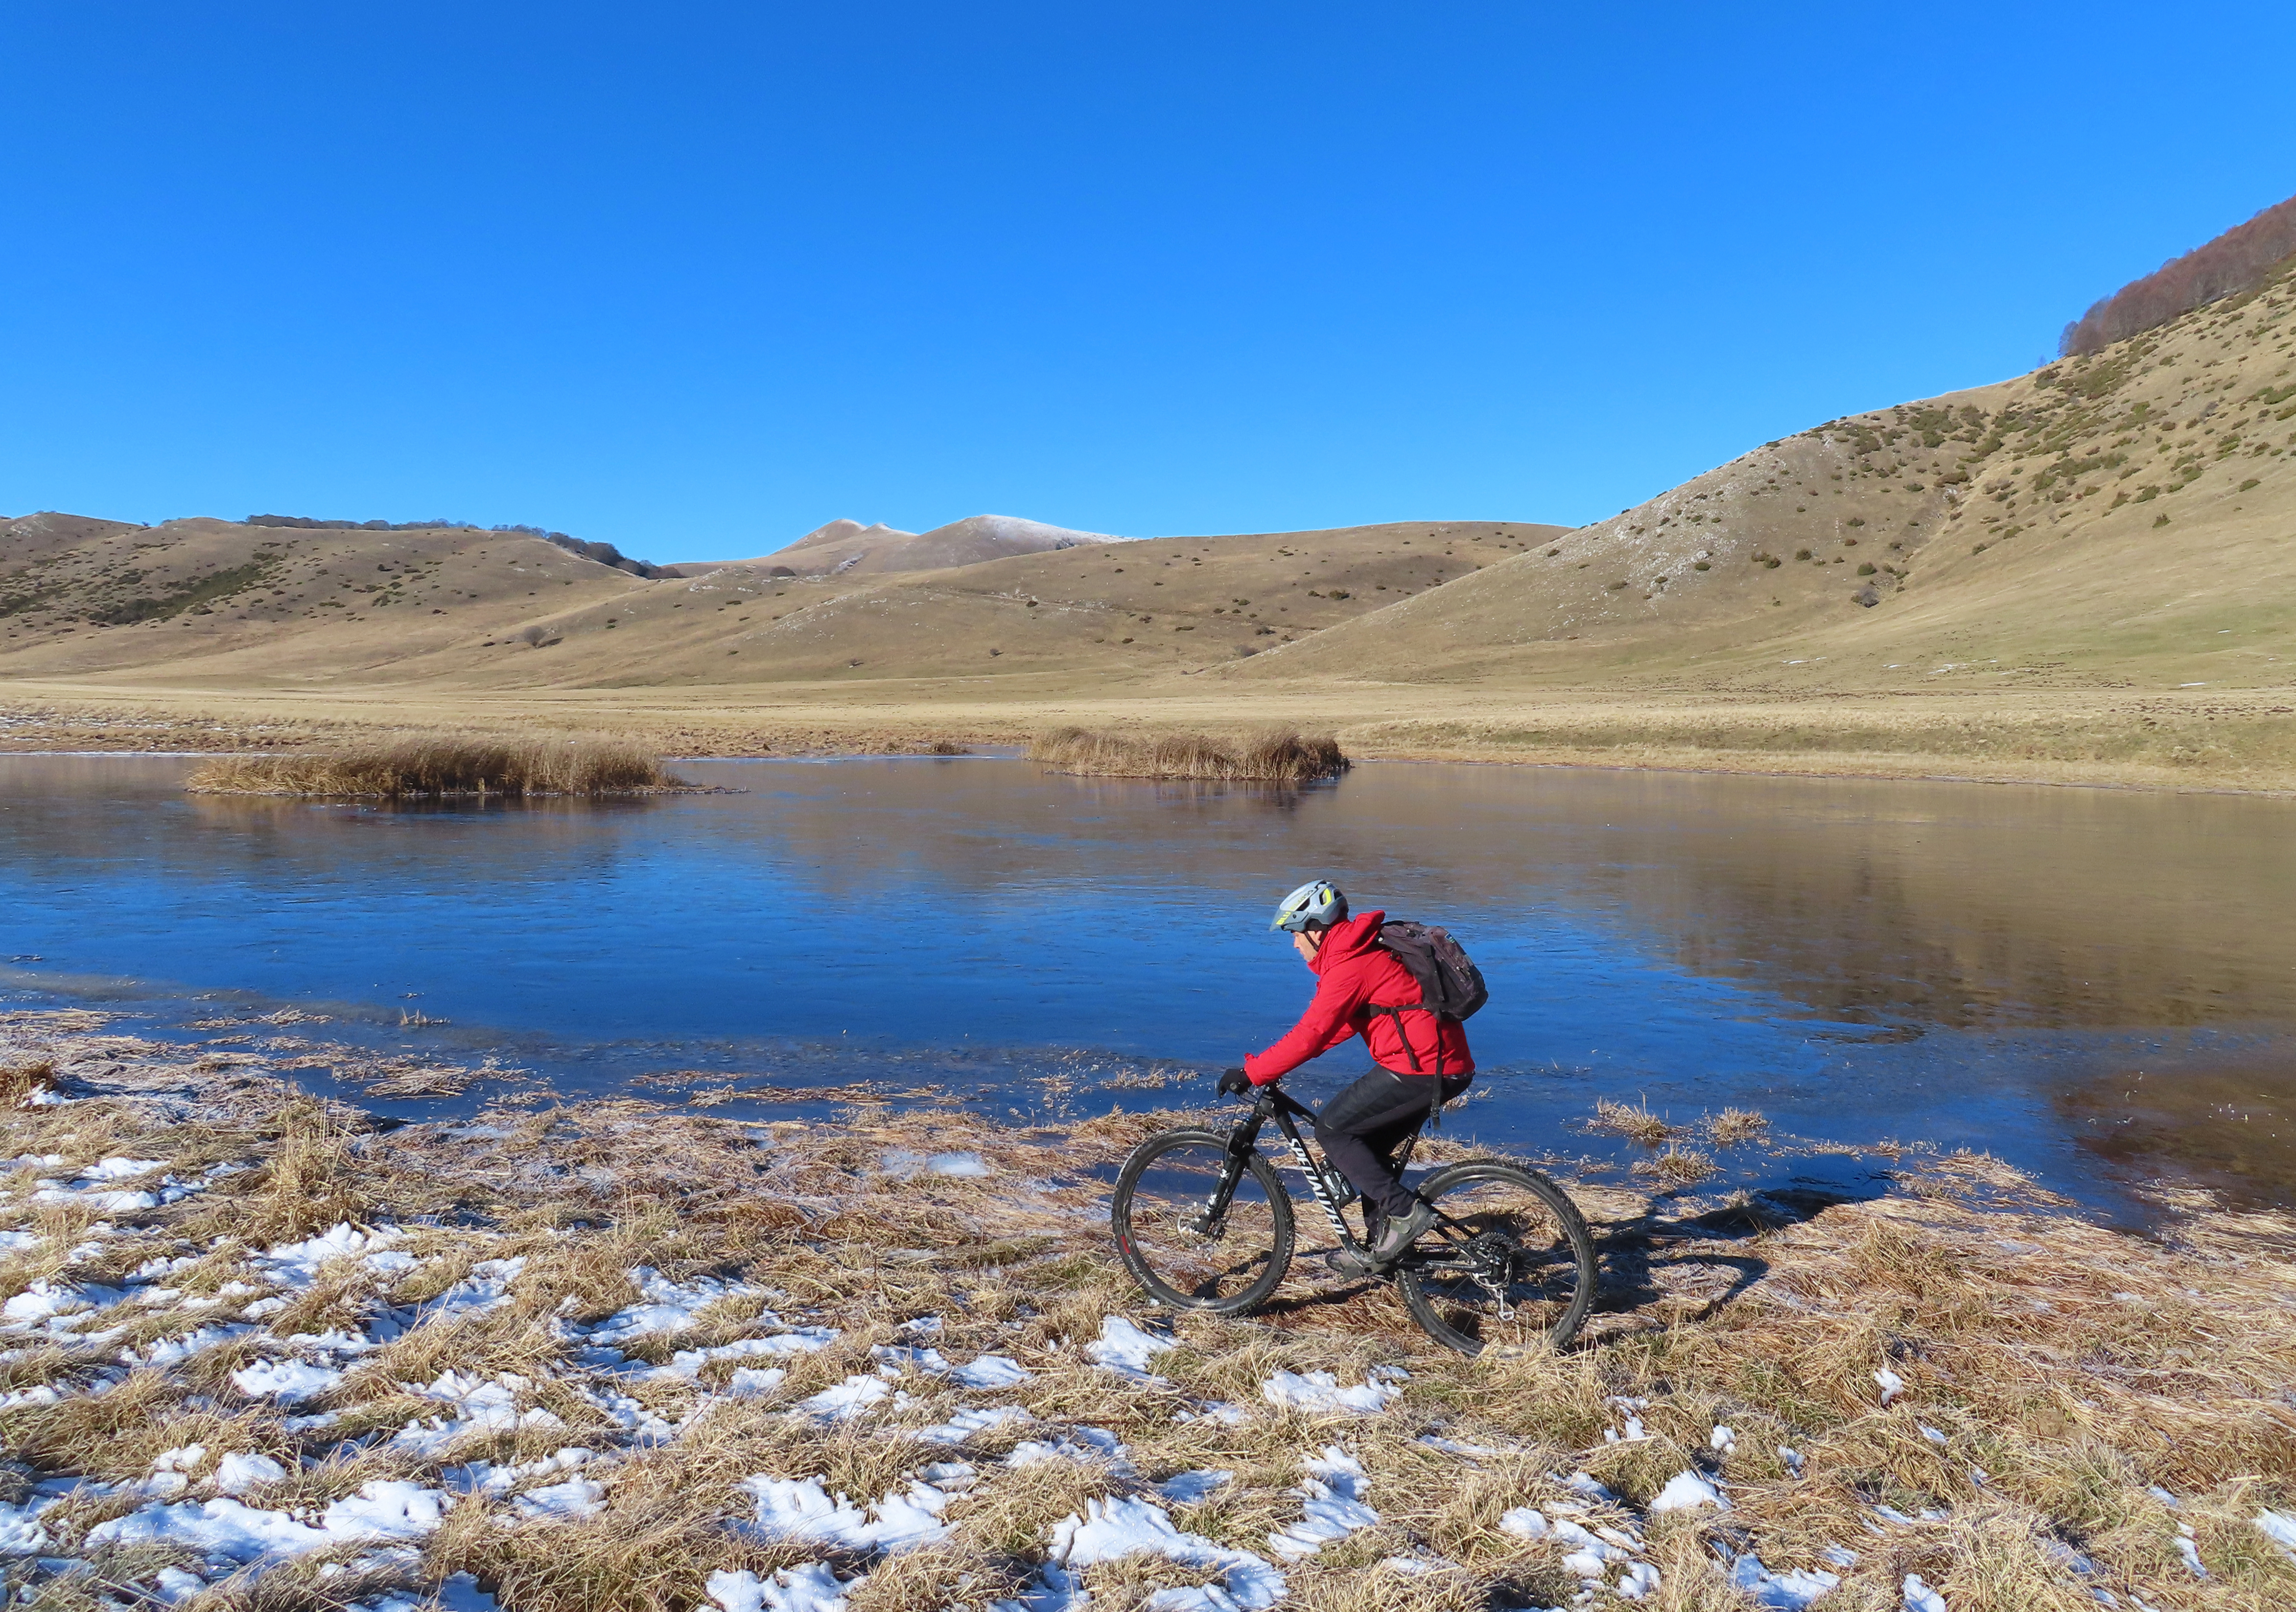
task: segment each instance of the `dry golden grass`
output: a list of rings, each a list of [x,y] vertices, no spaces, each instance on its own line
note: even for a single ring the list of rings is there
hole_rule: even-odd
[[[468,1570],[508,1608],[696,1608],[711,1572],[832,1563],[857,1612],[988,1606],[1035,1575],[1055,1526],[1099,1500],[1206,1467],[1235,1476],[1205,1501],[1167,1507],[1177,1527],[1257,1556],[1303,1512],[1301,1459],[1337,1443],[1364,1465],[1379,1523],[1283,1567],[1291,1605],[1349,1612],[1568,1603],[1582,1590],[1557,1539],[1525,1540],[1499,1525],[1521,1506],[1610,1532],[1661,1575],[1647,1606],[1741,1609],[1716,1549],[1842,1575],[1823,1605],[1894,1609],[1913,1571],[1964,1612],[2092,1606],[2091,1587],[2198,1612],[2261,1612],[2296,1601],[2296,1566],[2255,1527],[2259,1508],[2296,1506],[2296,1229],[2283,1217],[2191,1212],[2160,1242],[2132,1240],[2060,1212],[1986,1158],[1906,1155],[1909,1192],[1801,1217],[1756,1203],[1725,1233],[1691,1201],[1579,1182],[1619,1278],[1578,1349],[1467,1361],[1432,1348],[1386,1289],[1297,1269],[1267,1316],[1251,1321],[1149,1313],[1104,1248],[1086,1186],[1166,1116],[1118,1116],[1030,1135],[957,1114],[858,1107],[843,1125],[786,1126],[769,1152],[709,1117],[625,1101],[498,1116],[544,1173],[519,1173],[426,1126],[366,1135],[307,1098],[262,1085],[235,1087],[236,1114],[157,1124],[118,1096],[8,1115],[15,1151],[239,1160],[249,1188],[93,1225],[85,1213],[10,1200],[37,1244],[0,1278],[86,1283],[127,1257],[89,1244],[119,1240],[195,1259],[167,1279],[187,1299],[252,1289],[205,1309],[125,1303],[8,1353],[0,1392],[53,1386],[63,1397],[6,1411],[13,1504],[41,1477],[139,1483],[160,1452],[202,1444],[188,1499],[199,1499],[222,1451],[261,1451],[291,1472],[245,1501],[323,1507],[378,1480],[438,1485],[444,1464],[534,1462],[578,1444],[604,1494],[594,1517],[534,1522],[504,1498],[461,1500],[392,1583],[419,1590]],[[963,1460],[975,1474],[947,1498],[945,1539],[892,1557],[745,1534],[751,1475],[811,1481],[865,1508],[933,1462]],[[246,1396],[233,1373],[322,1327],[347,1336],[456,1289],[479,1259],[525,1259],[501,1306],[379,1339],[316,1402],[332,1423],[290,1426],[287,1407]],[[911,1365],[868,1416],[823,1423],[794,1409],[804,1395],[877,1372],[873,1346],[918,1341],[902,1324],[929,1315],[947,1361],[1009,1354],[1033,1375],[1007,1391],[979,1394]],[[339,1260],[289,1291],[260,1271],[264,1242],[308,1231],[287,1197],[346,1207],[417,1262],[395,1274]],[[675,1281],[737,1280],[752,1289],[693,1305],[677,1328],[627,1338],[619,1375],[585,1362],[582,1328],[638,1301],[637,1266]],[[422,1458],[390,1439],[445,1406],[408,1389],[451,1370],[469,1381],[516,1379],[516,1407],[555,1420],[475,1429]],[[840,1329],[825,1348],[774,1358],[790,1377],[754,1399],[724,1393],[732,1358],[684,1378],[667,1368],[677,1351],[751,1339],[800,1323]],[[1276,1370],[1327,1371],[1353,1385],[1374,1364],[1406,1367],[1403,1397],[1374,1417],[1306,1413],[1269,1405],[1261,1388]],[[262,1329],[88,1392],[119,1345],[213,1323],[274,1290]],[[215,1608],[326,1605],[336,1586],[308,1557],[226,1576],[201,1593]],[[1122,1607],[1218,1575],[1148,1554],[1086,1569],[1095,1606]],[[1147,1387],[1086,1363],[1080,1348],[1113,1315],[1170,1330]],[[89,1529],[158,1501],[89,1489],[40,1513],[53,1558],[84,1550]],[[999,1172],[990,1181],[880,1173],[894,1141],[980,1152]],[[1092,1457],[1004,1464],[1021,1440],[1054,1441],[1090,1427],[1124,1442],[1128,1465]],[[1732,1511],[1651,1515],[1647,1502],[1684,1469],[1724,1485]],[[119,1600],[144,1594],[167,1554],[118,1552],[95,1563]],[[950,1446],[921,1435],[963,1408],[999,1403],[1026,1413]],[[607,1387],[666,1419],[668,1431],[638,1437],[593,1397]],[[45,1606],[95,1606],[91,1583],[33,1574]],[[1597,1504],[1562,1478],[1584,1471],[1616,1499]],[[2180,1526],[2210,1576],[2185,1568]],[[1006,1182],[1065,1179],[1049,1197]],[[1905,1386],[1884,1405],[1877,1371]]]
[[[53,1060],[34,1059],[0,1067],[0,1104],[11,1108],[21,1106],[27,1098],[37,1093],[53,1092],[56,1083],[56,1074]]]
[[[1039,736],[1029,747],[1028,758],[1060,771],[1079,775],[1185,780],[1267,782],[1297,785],[1338,776],[1349,763],[1335,739],[1302,737],[1293,730],[1271,731],[1233,741],[1195,734],[1138,735],[1062,728]]]
[[[204,762],[189,776],[184,787],[193,793],[401,798],[474,795],[589,795],[651,793],[690,787],[664,769],[659,759],[636,745],[619,741],[522,741],[435,735],[324,754],[226,756]]]
[[[229,1238],[261,1243],[291,1240],[345,1221],[360,1223],[373,1218],[378,1203],[368,1188],[373,1173],[363,1167],[353,1144],[367,1132],[355,1128],[350,1111],[298,1095],[267,1115],[262,1166],[256,1172],[226,1176],[186,1216],[184,1230],[208,1251]]]
[[[1733,1106],[1725,1108],[1708,1126],[1709,1138],[1717,1147],[1728,1147],[1759,1142],[1767,1139],[1770,1131],[1769,1120],[1759,1112]]]

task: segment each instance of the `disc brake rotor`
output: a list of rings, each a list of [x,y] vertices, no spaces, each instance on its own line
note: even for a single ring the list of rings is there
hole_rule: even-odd
[[[1487,1232],[1470,1240],[1465,1252],[1474,1281],[1490,1295],[1499,1320],[1513,1320],[1515,1312],[1510,1296],[1514,1274],[1515,1249],[1512,1240],[1498,1232]]]
[[[1179,1225],[1185,1232],[1208,1241],[1218,1241],[1225,1233],[1225,1217],[1216,1217],[1208,1204],[1193,1214],[1184,1214],[1179,1219]]]

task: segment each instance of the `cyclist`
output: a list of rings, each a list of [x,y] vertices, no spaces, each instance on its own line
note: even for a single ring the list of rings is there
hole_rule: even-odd
[[[1436,1210],[1403,1185],[1393,1165],[1395,1152],[1439,1103],[1455,1098],[1470,1086],[1475,1069],[1462,1024],[1423,1008],[1421,986],[1402,962],[1378,944],[1382,911],[1350,917],[1345,895],[1326,881],[1314,880],[1292,892],[1279,905],[1270,929],[1290,931],[1295,950],[1318,980],[1314,997],[1297,1024],[1277,1042],[1222,1075],[1220,1091],[1236,1095],[1275,1082],[1301,1065],[1360,1033],[1376,1067],[1325,1104],[1314,1126],[1325,1156],[1357,1190],[1363,1199],[1368,1259],[1352,1258],[1345,1249],[1335,1258],[1353,1275],[1388,1268],[1436,1221]]]

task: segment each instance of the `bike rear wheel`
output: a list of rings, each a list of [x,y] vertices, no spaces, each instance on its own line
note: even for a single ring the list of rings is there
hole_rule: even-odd
[[[1445,1217],[1408,1254],[1396,1273],[1406,1306],[1416,1322],[1436,1340],[1465,1354],[1539,1346],[1563,1347],[1576,1336],[1595,1294],[1597,1262],[1593,1240],[1583,1216],[1566,1194],[1544,1174],[1521,1166],[1487,1160],[1450,1165],[1430,1175],[1418,1189]]]
[[[1111,1206],[1112,1226],[1122,1262],[1153,1300],[1168,1307],[1227,1314],[1243,1313],[1263,1303],[1281,1281],[1293,1255],[1294,1221],[1292,1205],[1269,1162],[1256,1150],[1232,1156],[1226,1136],[1206,1130],[1179,1130],[1152,1137],[1135,1150],[1118,1177]],[[1226,1207],[1217,1207],[1225,1188]]]

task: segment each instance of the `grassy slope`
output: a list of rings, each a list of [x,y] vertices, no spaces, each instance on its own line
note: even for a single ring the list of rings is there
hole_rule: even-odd
[[[92,678],[226,688],[327,680],[439,682],[464,688],[670,687],[767,680],[848,681],[1037,671],[1124,680],[1203,664],[1362,615],[1394,596],[1431,588],[1561,531],[1543,525],[1413,522],[1322,532],[1163,539],[1024,555],[923,574],[814,581],[771,577],[761,562],[730,565],[701,576],[643,581],[526,538],[472,530],[301,533],[196,520],[148,530],[110,523],[27,572],[11,543],[0,588],[37,589],[41,607],[10,619],[0,639],[0,668],[22,678]],[[245,584],[160,619],[111,628],[89,621],[134,596],[167,600],[218,577]]]
[[[29,558],[24,530],[69,517],[37,516],[8,524],[0,555],[0,610],[18,607],[0,620],[0,667],[13,677],[97,677],[130,670],[158,682],[227,687],[373,676],[447,655],[474,670],[512,655],[502,646],[520,627],[654,586],[527,536],[462,529],[384,532],[265,529],[201,518],[148,528],[86,522],[78,540]],[[478,653],[489,637],[500,652]]]
[[[2049,689],[2286,687],[2296,652],[2295,397],[2296,264],[2257,296],[2218,303],[2103,353],[1987,388],[1841,420],[1760,448],[1631,510],[1464,580],[1253,663],[1250,678],[1346,678],[1790,695],[2015,687]]]

